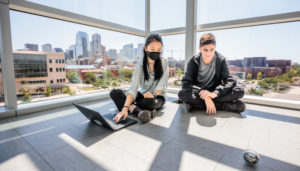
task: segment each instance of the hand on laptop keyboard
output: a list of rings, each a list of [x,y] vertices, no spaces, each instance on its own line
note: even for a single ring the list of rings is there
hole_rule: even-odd
[[[127,112],[125,108],[125,111],[124,109],[116,115],[113,119],[115,122],[116,123],[117,123],[121,120],[119,119],[122,119],[122,116],[124,121],[126,119],[128,115],[128,110]]]

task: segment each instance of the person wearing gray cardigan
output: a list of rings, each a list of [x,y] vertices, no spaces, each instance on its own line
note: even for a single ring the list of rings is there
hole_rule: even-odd
[[[167,60],[161,57],[161,53],[163,45],[161,37],[157,34],[152,34],[147,37],[144,48],[144,56],[137,63],[134,70],[131,85],[128,91],[124,91],[119,89],[115,89],[110,92],[110,96],[113,101],[117,107],[120,112],[115,116],[114,120],[117,124],[122,118],[125,120],[129,113],[130,113],[137,117],[140,121],[145,122],[149,121],[155,117],[156,110],[161,109],[165,103],[165,97],[169,74],[169,69]]]

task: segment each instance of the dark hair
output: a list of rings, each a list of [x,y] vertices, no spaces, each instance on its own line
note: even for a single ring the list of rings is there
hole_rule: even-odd
[[[154,69],[155,76],[155,80],[159,80],[162,76],[163,74],[163,70],[162,65],[161,58],[157,58],[159,59],[155,60]],[[150,34],[147,38],[145,43],[145,47],[146,47],[151,43],[155,41],[159,42],[163,45],[162,39],[160,35],[156,34]],[[148,62],[147,58],[147,54],[144,47],[143,52],[144,52],[143,63],[144,81],[149,79],[149,76],[147,66]],[[166,72],[168,72],[167,70]]]
[[[207,44],[212,44],[216,45],[216,40],[215,36],[211,33],[205,33],[207,34],[203,34],[200,39],[200,46],[209,45]]]

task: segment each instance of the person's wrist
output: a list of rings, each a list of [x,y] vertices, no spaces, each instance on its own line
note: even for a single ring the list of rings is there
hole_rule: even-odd
[[[128,112],[129,111],[129,107],[128,106],[124,106],[122,109],[123,112]]]
[[[157,94],[154,92],[152,92],[153,97],[156,98]]]
[[[217,94],[213,92],[211,94],[212,98],[216,98],[217,96]]]

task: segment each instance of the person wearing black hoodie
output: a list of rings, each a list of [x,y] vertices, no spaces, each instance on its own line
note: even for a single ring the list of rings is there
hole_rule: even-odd
[[[207,114],[215,114],[217,110],[221,110],[234,112],[239,113],[243,112],[246,108],[245,104],[239,99],[243,97],[245,93],[243,88],[236,85],[237,81],[231,76],[226,62],[225,57],[216,51],[216,39],[214,35],[210,33],[206,33],[201,36],[199,50],[200,48],[200,53],[192,57],[187,66],[185,74],[182,80],[182,89],[178,95],[180,101],[184,103],[186,110],[190,112],[192,108],[205,109]]]

